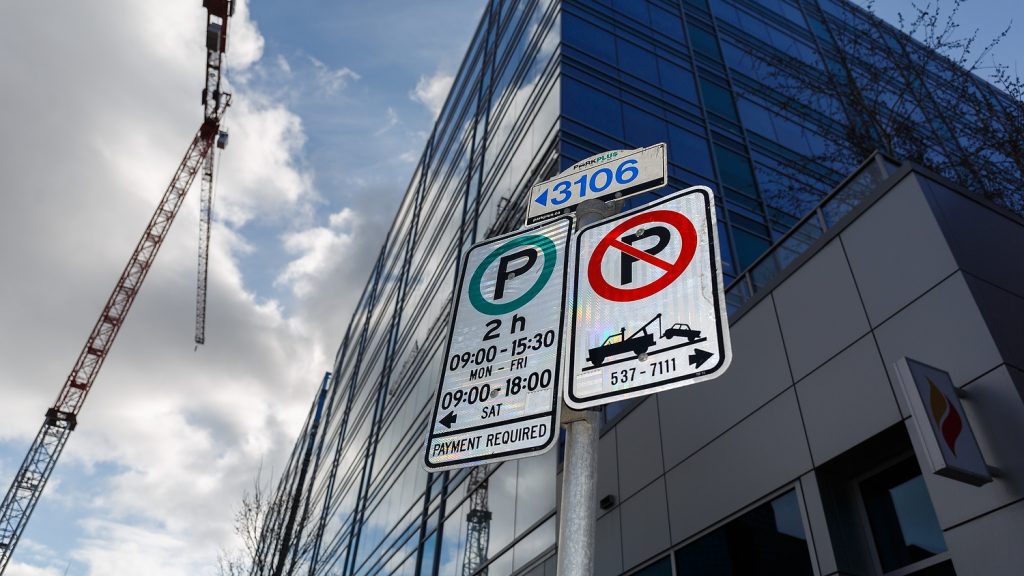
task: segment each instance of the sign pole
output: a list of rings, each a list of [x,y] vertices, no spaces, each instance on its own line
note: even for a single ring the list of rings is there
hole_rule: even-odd
[[[596,495],[599,421],[597,411],[588,409],[579,411],[562,406],[562,424],[566,429],[566,440],[561,495],[561,503],[558,540],[558,575],[563,576],[589,576],[593,574],[596,521]],[[579,229],[604,218],[617,214],[623,201],[607,203],[593,198],[578,205],[576,213]]]

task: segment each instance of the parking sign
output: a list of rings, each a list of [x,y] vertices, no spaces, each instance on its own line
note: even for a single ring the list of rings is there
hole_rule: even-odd
[[[569,320],[570,351],[566,403],[575,408],[584,408],[665,390],[718,377],[728,366],[731,356],[712,190],[694,186],[634,210],[598,222],[579,231],[575,244],[575,265],[572,294],[575,305]]]
[[[557,437],[562,355],[567,258],[573,219],[565,217],[474,245],[466,254],[444,359],[445,363],[434,404],[426,446],[425,465],[428,470],[437,471],[540,454],[551,447]]]

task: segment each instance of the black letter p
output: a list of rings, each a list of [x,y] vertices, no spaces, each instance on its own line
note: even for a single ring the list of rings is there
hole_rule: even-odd
[[[502,256],[499,261],[498,272],[494,292],[494,300],[500,300],[503,296],[506,281],[515,277],[515,275],[524,273],[534,265],[537,259],[537,251],[532,248],[525,248],[516,252]],[[509,269],[509,265],[513,262],[526,257],[526,262],[518,267],[513,269]]]

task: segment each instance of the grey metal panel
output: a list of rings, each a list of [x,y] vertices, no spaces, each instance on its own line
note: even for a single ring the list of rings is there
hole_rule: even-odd
[[[622,504],[620,508],[621,522],[623,569],[628,569],[667,549],[670,545],[669,532],[669,523],[666,502],[665,483],[663,477],[659,479]]]
[[[996,211],[930,180],[923,180],[930,199],[937,208],[936,212],[959,268],[1024,297],[1024,267],[1014,264],[1024,252],[1024,227],[1018,222]]]
[[[828,574],[836,572],[838,569],[832,545],[821,495],[816,475],[813,471],[806,474],[800,478],[800,483],[803,500],[803,504],[809,527],[809,537],[815,551],[817,568],[820,574]]]
[[[945,538],[953,559],[955,569],[958,576],[975,576],[1016,575],[1020,574],[1024,565],[1024,546],[1021,546],[1021,526],[1024,526],[1024,502],[1019,502],[1011,506],[997,511],[946,532]]]
[[[594,566],[596,576],[614,576],[622,573],[622,547],[620,535],[620,510],[616,508],[596,521],[596,530]]]
[[[964,278],[975,299],[993,339],[1004,361],[1015,366],[1024,367],[1024,307],[1024,298],[965,273]]]
[[[949,372],[954,382],[959,386],[974,379],[1002,363],[1000,356],[961,272],[957,272],[874,330],[891,382],[895,382],[896,376],[893,364],[898,358],[905,356]],[[909,413],[903,405],[904,399],[897,395],[903,413]]]
[[[1024,373],[1002,366],[966,386],[967,397],[962,400],[962,405],[987,463],[1002,470],[1003,474],[984,486],[977,487],[926,472],[924,477],[941,526],[948,528],[1024,497],[1024,453],[1021,449],[1021,442],[1024,437],[1024,406],[1018,394],[1014,380],[1024,380]],[[915,435],[910,434],[917,453],[922,454]]]
[[[957,269],[956,261],[922,190],[916,174],[910,173],[841,234],[842,243],[855,277],[869,320],[875,326],[949,275]]]
[[[731,339],[734,352],[732,363],[724,375],[714,381],[701,383],[662,393],[658,397],[665,467],[670,469],[793,383],[792,382],[772,299],[769,295],[731,327]]]
[[[833,240],[773,291],[782,332],[794,379],[799,380],[841,350],[865,334],[870,328],[840,241]]]
[[[662,460],[662,450],[659,425],[657,398],[652,396],[647,398],[629,414],[616,426],[618,450],[619,474],[619,487],[621,499],[627,499],[664,472]]]
[[[617,503],[619,502],[618,465],[616,441],[616,429],[614,428],[600,438],[599,443],[598,461],[597,498],[599,500],[607,495],[612,495]],[[608,512],[599,508],[597,512],[599,516]]]
[[[673,543],[682,541],[811,469],[811,460],[794,391],[788,390],[696,454],[668,472],[665,476],[668,492],[669,513]]]
[[[819,465],[899,421],[901,417],[893,391],[873,337],[869,334],[796,384],[796,389],[814,462]]]

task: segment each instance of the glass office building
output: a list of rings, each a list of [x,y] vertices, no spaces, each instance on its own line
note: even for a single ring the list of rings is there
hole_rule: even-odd
[[[477,470],[429,474],[422,467],[422,452],[461,256],[473,242],[518,228],[523,222],[529,186],[594,153],[668,143],[670,190],[701,183],[716,191],[724,274],[731,313],[750,315],[788,268],[859,204],[873,187],[898,171],[895,163],[877,155],[848,179],[861,159],[851,162],[847,137],[853,111],[826,95],[788,106],[784,74],[858,76],[836,39],[860,26],[898,33],[842,0],[493,0],[488,3],[339,348],[331,375],[317,396],[281,480],[263,534],[255,574],[453,574],[554,574],[557,526],[556,501],[560,451]],[[627,517],[655,485],[672,501],[669,437],[660,431],[658,472],[641,482],[629,479],[647,464],[631,461],[623,441],[643,420],[666,423],[666,402],[650,417],[652,401],[621,403],[604,410],[600,486],[602,505],[599,540],[615,533],[617,558],[600,557],[599,573],[688,574],[828,574],[808,549],[807,488],[783,483],[694,531],[652,523],[643,542],[666,541],[657,548],[636,547],[636,531],[627,532]],[[915,462],[875,479],[865,494],[887,494],[899,487],[898,509],[880,497],[873,513],[891,524],[915,506],[924,510],[918,541],[884,552],[883,573],[908,573],[904,567],[945,553]],[[943,68],[937,68],[935,85],[918,86],[918,95],[935,106],[941,101]],[[948,122],[920,122],[919,130],[949,136]],[[944,564],[925,562],[933,574],[946,574]],[[999,95],[983,83],[970,79],[982,93]]]

